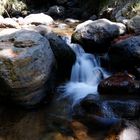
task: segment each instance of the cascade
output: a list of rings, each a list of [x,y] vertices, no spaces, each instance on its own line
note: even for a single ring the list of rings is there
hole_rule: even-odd
[[[102,79],[106,78],[110,75],[102,68],[101,69],[99,57],[89,53],[86,53],[83,48],[79,45],[78,44],[74,44],[70,42],[70,38],[64,37],[63,36],[63,40],[65,40],[68,45],[72,48],[76,55],[76,61],[72,68],[71,74],[70,81],[63,85],[58,88],[58,92],[61,93],[61,97],[59,98],[65,98],[67,97],[71,99],[73,104],[73,105],[78,102],[89,94],[92,94],[97,95],[97,87],[99,83]]]

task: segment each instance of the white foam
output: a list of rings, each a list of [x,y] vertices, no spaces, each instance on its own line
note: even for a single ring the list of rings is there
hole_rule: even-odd
[[[129,127],[124,129],[121,133],[119,137],[119,140],[140,140],[140,130],[134,126],[129,126]]]
[[[91,54],[85,52],[81,46],[76,44],[71,44],[69,39],[67,38],[63,38],[68,45],[73,49],[76,55],[76,61],[72,68],[71,77],[69,82],[64,85],[59,87],[58,90],[61,94],[60,98],[68,98],[73,101],[73,105],[78,102],[89,94],[98,94],[97,91],[97,87],[100,81],[104,78],[108,77],[109,76],[100,66],[99,58]]]

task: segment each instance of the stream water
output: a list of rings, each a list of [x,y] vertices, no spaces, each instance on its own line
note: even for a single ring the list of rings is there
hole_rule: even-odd
[[[100,67],[100,62],[98,57],[84,52],[84,51],[79,45],[70,43],[70,39],[66,37],[62,38],[64,39],[68,45],[70,45],[76,54],[77,59],[75,64],[74,64],[72,69],[70,81],[66,84],[62,85],[58,88],[59,94],[57,93],[49,105],[44,102],[43,106],[33,109],[24,109],[20,107],[12,105],[8,105],[0,104],[0,140],[132,140],[132,138],[137,137],[133,140],[139,140],[139,130],[133,125],[128,125],[127,129],[121,131],[122,131],[119,137],[117,136],[120,131],[119,123],[114,127],[119,129],[118,131],[113,127],[112,129],[100,130],[96,131],[95,129],[92,130],[89,126],[75,119],[72,119],[71,114],[71,107],[73,106],[86,96],[91,93],[97,96],[97,86],[100,81],[104,78],[108,77],[109,75],[105,70]],[[131,137],[128,139],[127,135],[130,135],[130,131],[133,132]],[[72,30],[70,27],[70,34]],[[69,31],[67,31],[67,32],[69,36]],[[63,32],[62,29],[59,30]]]
[[[73,103],[72,104],[74,105],[78,103],[78,102],[89,94],[94,94],[94,95],[98,94],[97,91],[97,87],[100,81],[109,76],[109,75],[102,67],[101,69],[99,57],[92,54],[86,53],[82,47],[80,45],[76,44],[72,44],[70,41],[71,39],[67,37],[63,37],[63,39],[74,51],[76,55],[76,61],[72,68],[71,74],[70,81],[64,85],[59,87],[59,89],[58,89],[61,94],[61,98],[65,98],[66,97],[72,100]]]

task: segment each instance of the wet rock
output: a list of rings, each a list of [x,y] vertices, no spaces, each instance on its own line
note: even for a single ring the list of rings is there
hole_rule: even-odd
[[[84,99],[81,100],[80,105],[82,108],[86,113],[90,113],[91,115],[91,113],[95,115],[101,115],[101,102],[97,96],[92,94],[87,95]]]
[[[3,81],[0,85],[1,88],[1,84],[4,84],[4,88],[3,86],[4,91],[1,90],[0,95],[5,96],[9,98],[11,98],[20,104],[25,105],[34,105],[40,102],[44,96],[46,96],[45,90],[49,88],[50,87],[45,86],[46,82],[50,79],[51,73],[52,72],[55,61],[55,59],[49,43],[47,39],[35,31],[24,29],[18,30],[20,29],[6,29],[0,32],[0,79]]]
[[[138,97],[139,96],[140,90],[140,82],[136,81],[134,77],[133,76],[126,73],[117,73],[102,81],[100,83],[98,86],[98,91],[100,94],[115,95],[124,95],[129,94],[133,96],[133,95],[137,93]]]
[[[112,111],[115,117],[120,118],[135,118],[139,116],[140,114],[140,105],[139,101],[130,100],[124,101],[114,100],[116,101],[111,100],[113,101],[108,101],[107,104]],[[107,112],[106,113],[107,115]]]
[[[103,52],[107,50],[111,41],[112,40],[120,35],[125,33],[126,29],[125,25],[118,23],[112,22],[106,19],[101,19],[93,21],[89,20],[85,22],[80,24],[77,26],[75,31],[72,36],[72,41],[78,43],[79,43],[83,46],[86,51],[93,52]]]
[[[52,33],[52,29],[49,27],[45,25],[37,25],[39,26],[35,26],[27,28],[27,29],[31,30],[35,31],[34,30],[38,32],[43,36],[45,37],[47,34]]]
[[[47,14],[53,17],[58,18],[63,18],[65,15],[65,8],[63,6],[59,6],[55,5],[55,6],[50,7],[48,11],[47,10]]]
[[[61,79],[70,77],[72,66],[74,63],[76,59],[76,56],[72,49],[71,49],[61,37],[56,35],[57,34],[51,33],[49,34],[46,35],[46,36],[49,41],[54,54],[58,65],[58,73],[61,78]]]
[[[140,66],[140,36],[132,36],[123,40],[121,40],[112,45],[109,50],[109,59],[112,67],[119,69],[119,68],[122,69],[131,69],[135,67],[136,66]]]
[[[1,18],[0,21],[0,28],[18,28],[19,26],[19,25],[14,19],[10,18]]]
[[[138,15],[134,17],[129,21],[127,23],[127,27],[129,31],[130,32],[134,32],[136,34],[140,34],[140,16]]]
[[[24,24],[31,24],[40,25],[38,24],[48,25],[53,24],[54,21],[53,20],[51,17],[43,13],[40,13],[36,14],[31,14],[25,17],[24,20]]]

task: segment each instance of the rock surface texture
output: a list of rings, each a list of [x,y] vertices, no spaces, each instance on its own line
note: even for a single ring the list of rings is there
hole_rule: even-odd
[[[108,49],[109,45],[111,41],[112,40],[120,35],[124,34],[126,30],[126,28],[124,24],[112,22],[106,19],[100,19],[93,21],[89,20],[85,22],[80,24],[77,26],[75,31],[73,35],[72,36],[72,41],[75,42],[82,44],[85,49],[85,50],[93,52],[102,52]]]
[[[98,90],[100,94],[116,95],[126,95],[126,94],[128,95],[129,94],[133,96],[133,95],[137,93],[138,97],[139,96],[140,90],[140,82],[136,81],[134,77],[131,75],[123,73],[118,73],[114,75],[113,75],[110,77],[102,81],[101,82],[98,87]]]
[[[27,24],[31,24],[40,25],[38,24],[48,25],[53,24],[53,19],[49,16],[43,13],[40,13],[36,14],[31,14],[25,17],[24,19],[24,23]]]
[[[48,40],[38,33],[34,31],[25,29],[6,29],[0,32],[0,79],[2,80],[5,87],[1,87],[4,91],[0,93],[3,96],[8,96],[12,98],[18,102],[22,104],[29,105],[33,105],[39,102],[45,95],[45,89],[43,88],[48,79],[50,78],[52,69],[55,61],[54,56],[49,43]]]
[[[109,50],[109,55],[110,61],[112,66],[116,68],[127,69],[133,69],[135,67],[139,67],[140,65],[140,36],[132,36],[128,38],[123,40],[119,41],[111,46]]]

